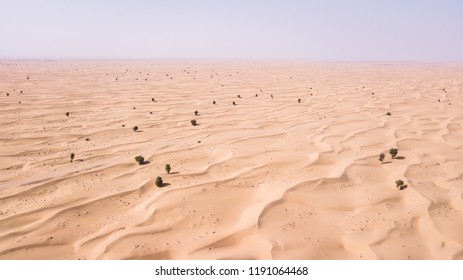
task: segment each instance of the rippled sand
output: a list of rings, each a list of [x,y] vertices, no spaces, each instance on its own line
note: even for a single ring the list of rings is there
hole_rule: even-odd
[[[206,61],[24,62],[2,61],[0,65],[0,259],[463,259],[463,65],[351,64],[324,64]],[[139,166],[134,158],[141,154],[149,163]],[[389,148],[398,148],[399,159],[391,159]],[[165,186],[159,189],[155,184],[156,176],[162,176]],[[394,182],[402,179],[408,187],[399,191]],[[380,152],[386,155],[383,165],[378,159]],[[172,166],[171,174],[166,174],[165,163]],[[75,160],[70,164],[70,153],[75,153]],[[191,119],[196,119],[199,125],[191,126]]]

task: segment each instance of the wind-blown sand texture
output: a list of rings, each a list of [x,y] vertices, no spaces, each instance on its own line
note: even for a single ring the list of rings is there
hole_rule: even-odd
[[[0,259],[463,259],[463,65],[359,64],[306,64],[302,63],[163,61],[24,62],[2,61],[0,67]],[[389,148],[399,148],[399,159],[391,159]],[[155,184],[156,176],[162,176],[166,185],[159,189]],[[141,154],[149,163],[139,166],[134,158]],[[399,191],[394,184],[401,178],[408,187]],[[163,170],[167,163],[173,167],[170,176]],[[382,165],[378,159],[380,153],[387,155]],[[197,119],[198,126],[191,126],[191,119]],[[70,153],[75,153],[74,162],[70,163]],[[137,124],[139,132],[131,130]]]

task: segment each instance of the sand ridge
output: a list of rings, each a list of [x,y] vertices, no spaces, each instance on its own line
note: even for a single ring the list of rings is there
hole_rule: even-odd
[[[463,121],[462,98],[463,64],[393,64],[200,61],[1,61],[0,66],[0,125],[0,259],[463,259]],[[139,166],[133,158],[141,154],[149,163]],[[394,186],[397,179],[403,180],[408,187],[400,191]],[[399,159],[391,159],[389,148],[399,148]],[[162,176],[166,186],[159,188],[155,185],[156,176]],[[165,163],[172,166],[171,175],[164,172]],[[383,165],[378,159],[380,153],[387,155]],[[75,153],[75,161],[70,162],[70,153]],[[191,126],[191,119],[197,120],[198,126]]]

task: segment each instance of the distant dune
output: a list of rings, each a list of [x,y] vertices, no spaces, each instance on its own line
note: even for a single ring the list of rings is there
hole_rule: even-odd
[[[262,62],[164,61],[64,62],[3,62],[0,68],[0,259],[463,259],[463,65],[389,64],[318,64]],[[397,147],[398,153],[394,159],[388,151]],[[405,186],[401,191],[395,185],[401,179]],[[157,176],[163,177],[161,187],[156,186]],[[166,163],[172,167],[169,175],[165,170]],[[144,157],[140,164],[134,158],[138,156]]]

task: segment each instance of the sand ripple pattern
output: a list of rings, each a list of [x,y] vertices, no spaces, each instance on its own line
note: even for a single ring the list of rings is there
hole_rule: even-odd
[[[0,259],[463,259],[463,65],[341,64],[186,62],[1,62],[0,67],[0,125]],[[408,188],[400,191],[394,186],[397,179],[403,179]],[[388,149],[399,148],[399,159],[390,159]],[[161,188],[155,186],[156,176],[162,176],[167,185]],[[149,164],[138,165],[133,158],[142,154]],[[387,154],[384,165],[377,160],[380,153]],[[173,173],[166,174],[163,167],[169,162]],[[75,161],[70,164],[70,153],[76,153]],[[190,119],[196,119],[199,125],[191,126]],[[137,124],[139,132],[131,130]]]

